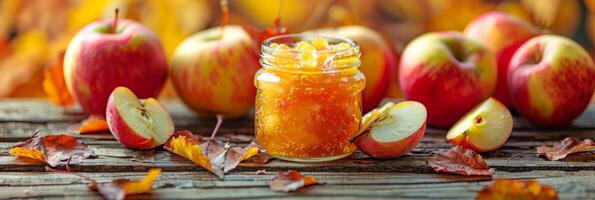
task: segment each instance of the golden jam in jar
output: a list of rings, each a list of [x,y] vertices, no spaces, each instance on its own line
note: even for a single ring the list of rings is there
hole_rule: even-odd
[[[267,153],[274,157],[286,160],[306,162],[312,162],[334,160],[349,156],[356,148],[350,141],[357,134],[362,116],[362,91],[365,86],[365,77],[358,69],[360,62],[359,58],[360,54],[359,48],[353,41],[340,37],[302,34],[275,36],[263,42],[260,61],[262,68],[255,74],[255,84],[257,88],[255,111],[255,133],[257,142],[266,149]]]

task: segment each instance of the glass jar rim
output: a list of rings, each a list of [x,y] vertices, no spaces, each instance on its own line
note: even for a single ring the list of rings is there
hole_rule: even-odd
[[[267,68],[275,68],[284,70],[295,71],[293,72],[321,71],[324,73],[329,73],[360,66],[361,62],[359,58],[361,54],[358,44],[352,40],[345,37],[324,34],[304,33],[298,34],[288,34],[270,37],[262,42],[260,53],[260,62],[262,67]],[[284,62],[300,62],[298,55],[305,52],[301,50],[285,49],[280,49],[269,46],[274,43],[283,44],[287,44],[315,39],[316,38],[323,38],[333,44],[346,43],[351,47],[339,50],[317,50],[316,54],[323,54],[332,55],[332,59],[335,61],[356,57],[358,58],[357,61],[349,65],[336,65],[334,64],[316,69],[309,69],[301,68],[289,69],[285,67],[276,65],[270,62],[274,60]],[[275,56],[278,53],[289,54],[292,56],[279,57]]]
[[[339,54],[343,52],[348,52],[356,50],[359,52],[358,44],[354,41],[350,39],[345,37],[326,34],[310,33],[299,33],[297,34],[287,34],[274,36],[266,39],[261,43],[261,51],[265,50],[270,51],[279,51],[279,50],[270,46],[274,41],[283,39],[296,38],[312,38],[310,39],[321,38],[330,39],[349,44],[350,48],[343,49],[339,50],[319,50],[316,52],[323,53],[335,53]],[[299,53],[304,52],[301,50],[282,50],[291,53]]]

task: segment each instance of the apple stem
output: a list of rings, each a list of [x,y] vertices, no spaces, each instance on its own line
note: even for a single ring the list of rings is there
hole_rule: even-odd
[[[278,33],[282,32],[281,31],[281,18],[283,6],[284,0],[281,0],[279,6],[278,14],[277,17],[274,21],[274,25],[277,32]]]
[[[217,120],[216,125],[211,135],[210,139],[213,140],[214,140],[215,136],[219,129],[223,121],[224,117],[224,115],[219,114],[217,115],[216,116]]]
[[[113,24],[111,28],[111,32],[110,30],[111,33],[116,33],[118,20],[119,13],[119,9],[117,7],[115,10],[115,15]]]
[[[224,33],[224,27],[228,24],[229,18],[229,12],[228,1],[226,0],[220,0],[220,6],[222,14],[221,19],[221,37],[223,37]]]

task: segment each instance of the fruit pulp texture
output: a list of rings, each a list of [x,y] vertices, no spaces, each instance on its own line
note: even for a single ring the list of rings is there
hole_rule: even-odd
[[[266,149],[267,153],[273,156],[296,158],[317,158],[338,156],[352,153],[356,147],[349,142],[357,134],[362,116],[361,107],[361,91],[365,84],[363,79],[358,80],[356,74],[360,72],[356,69],[344,71],[334,75],[324,74],[295,74],[277,71],[273,69],[262,69],[257,75],[257,83],[258,91],[256,99],[256,111],[255,116],[256,136],[257,142]],[[262,79],[258,80],[258,76],[276,76],[280,82],[272,82]]]

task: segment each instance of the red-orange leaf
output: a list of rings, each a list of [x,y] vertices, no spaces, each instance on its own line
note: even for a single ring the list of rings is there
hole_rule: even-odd
[[[98,191],[102,196],[109,200],[123,200],[128,195],[140,194],[147,193],[151,192],[153,184],[157,177],[160,173],[161,169],[156,168],[154,169],[150,169],[146,177],[141,180],[137,181],[133,181],[126,179],[117,179],[110,182],[96,183],[98,182],[92,181],[88,186],[90,189]]]
[[[23,142],[16,143],[10,150],[9,153],[16,156],[26,157],[46,162],[50,167],[67,166],[68,163],[78,163],[87,158],[95,158],[97,156],[92,149],[72,136],[63,134],[39,136],[36,131],[33,136],[33,137]]]
[[[82,134],[98,132],[103,131],[110,131],[106,120],[104,116],[91,115],[86,119],[77,124],[73,124],[72,128],[75,129],[78,134]]]
[[[559,160],[565,158],[567,155],[580,152],[595,150],[595,146],[594,142],[590,139],[579,140],[572,137],[568,137],[561,141],[562,142],[557,142],[551,147],[544,145],[537,147],[537,154],[545,156],[550,160]]]
[[[481,200],[494,200],[517,199],[525,199],[530,200],[534,199],[539,200],[555,200],[559,199],[557,193],[554,188],[548,185],[542,185],[538,182],[534,180],[519,180],[501,179],[497,179],[493,181],[492,186],[487,186],[479,192],[476,199]]]
[[[289,170],[285,172],[283,171],[278,171],[277,175],[273,178],[269,185],[272,191],[279,192],[289,192],[294,191],[300,188],[310,185],[319,184],[316,178],[312,176],[303,176],[300,172],[293,170]]]
[[[437,172],[441,172],[471,176],[475,175],[482,176],[491,176],[495,173],[494,169],[489,168],[481,156],[472,150],[464,148],[460,146],[455,146],[445,152],[434,154],[429,156],[427,160],[427,164],[431,167]]]
[[[44,90],[48,96],[49,101],[57,105],[63,106],[67,106],[72,105],[75,101],[74,99],[67,89],[66,82],[64,78],[63,62],[64,52],[59,55],[58,63],[55,65],[46,67],[44,70],[44,74],[43,87]]]

